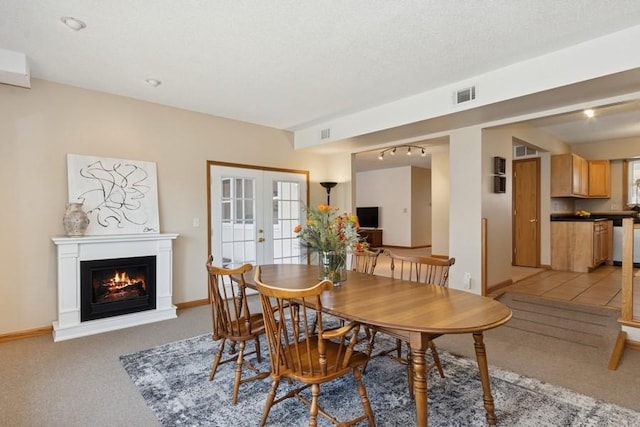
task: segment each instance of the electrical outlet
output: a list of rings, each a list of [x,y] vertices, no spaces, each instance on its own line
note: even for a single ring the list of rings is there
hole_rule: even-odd
[[[465,285],[467,289],[471,289],[471,273],[468,273],[468,272],[464,274],[464,285]]]
[[[196,228],[200,227],[200,219],[198,217],[194,217],[193,220],[193,227]]]

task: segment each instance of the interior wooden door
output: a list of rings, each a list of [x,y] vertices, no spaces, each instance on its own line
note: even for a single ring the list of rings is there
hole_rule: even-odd
[[[540,261],[540,158],[531,158],[513,161],[513,261],[513,265],[531,267],[539,267]]]

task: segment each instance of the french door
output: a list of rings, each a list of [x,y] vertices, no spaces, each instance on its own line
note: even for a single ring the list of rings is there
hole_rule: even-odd
[[[307,200],[308,172],[300,171],[274,170],[209,162],[209,219],[209,248],[215,265],[231,267],[246,263],[257,264],[277,264],[306,263],[307,255],[293,231],[296,224],[302,224],[304,216],[303,208]]]

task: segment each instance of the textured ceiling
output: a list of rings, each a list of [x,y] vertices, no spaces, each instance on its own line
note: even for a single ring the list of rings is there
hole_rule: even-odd
[[[315,1],[307,0],[249,1],[183,0],[0,0],[0,48],[26,53],[33,77],[282,129],[293,130],[469,78],[514,63],[640,24],[640,0],[506,0],[488,1],[466,0],[404,0],[398,3],[386,0]],[[76,33],[63,25],[59,18],[70,15],[87,23],[87,28]],[[156,89],[145,84],[147,77],[163,81]]]

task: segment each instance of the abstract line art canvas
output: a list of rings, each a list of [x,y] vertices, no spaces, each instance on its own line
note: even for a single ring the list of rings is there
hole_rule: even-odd
[[[83,209],[88,215],[90,222],[84,235],[93,235],[159,233],[159,218],[156,163],[150,162],[70,154],[67,155],[69,203],[83,203]]]

